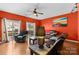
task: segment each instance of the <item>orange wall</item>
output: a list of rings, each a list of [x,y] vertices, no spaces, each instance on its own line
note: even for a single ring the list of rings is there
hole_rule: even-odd
[[[78,8],[78,41],[79,39],[79,3],[77,4]]]
[[[5,18],[13,20],[21,20],[22,21],[21,26],[21,30],[25,30],[26,28],[26,22],[32,22],[36,23],[37,26],[41,25],[40,24],[39,20],[34,19],[22,16],[14,14],[8,12],[2,11],[0,11],[0,39],[2,35],[2,32],[1,27],[2,29],[1,24],[1,19],[4,18]]]
[[[59,32],[63,32],[68,33],[68,38],[72,40],[78,40],[78,34],[77,36],[78,30],[78,19],[77,15],[78,17],[78,12],[74,12],[76,13],[72,13],[58,16],[50,18],[49,18],[42,20],[41,21],[41,25],[44,26],[46,31],[53,30],[57,30]],[[58,19],[56,18],[61,18],[62,17],[67,17],[68,19],[68,26],[64,27],[54,27],[52,26],[53,22],[53,20]]]
[[[77,4],[78,10],[78,42],[79,40],[79,3]],[[78,46],[77,49],[78,54],[79,52],[79,42],[77,45]]]
[[[77,36],[78,30],[78,16],[77,18],[78,14],[77,15],[78,12],[67,14],[54,17],[45,19],[43,20],[38,21],[40,20],[38,20],[26,17],[14,14],[2,11],[0,11],[0,39],[2,35],[2,32],[1,27],[2,29],[1,24],[1,19],[3,18],[7,18],[13,20],[11,19],[16,20],[21,20],[22,22],[21,26],[21,30],[25,30],[26,28],[26,22],[35,22],[37,26],[41,26],[40,25],[45,27],[45,29],[46,31],[51,30],[56,30],[60,32],[64,32],[68,33],[69,37],[68,38],[72,40],[78,40],[78,34]],[[58,18],[62,18],[60,17],[67,17],[68,19],[68,26],[64,27],[54,27],[52,26],[53,22],[52,21]]]

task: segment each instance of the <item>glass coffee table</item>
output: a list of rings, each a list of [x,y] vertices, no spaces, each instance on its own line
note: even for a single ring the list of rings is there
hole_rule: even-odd
[[[39,48],[38,44],[30,45],[29,47],[31,56],[32,55],[34,54],[39,55],[47,55],[51,52],[53,48],[56,44],[58,42],[55,42],[52,46],[51,44],[49,49],[45,44],[44,47],[45,48],[41,49]]]

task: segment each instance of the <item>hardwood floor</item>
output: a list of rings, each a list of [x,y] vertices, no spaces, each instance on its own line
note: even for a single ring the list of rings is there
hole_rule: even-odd
[[[27,42],[25,43],[17,43],[14,41],[10,41],[12,42],[5,43],[0,45],[0,55],[30,55],[30,53]],[[64,55],[77,55],[78,54],[77,51],[77,47],[78,47],[76,43],[69,42],[65,41],[64,44],[62,51],[61,49],[61,54]]]
[[[64,55],[79,55],[79,54],[78,50],[77,50],[79,46],[78,47],[78,43],[71,42],[65,41],[63,45],[63,49],[61,50],[61,54]]]
[[[1,44],[0,47],[0,55],[25,55],[29,54],[29,51],[27,42],[25,43],[17,43],[14,41],[10,41],[12,42]]]

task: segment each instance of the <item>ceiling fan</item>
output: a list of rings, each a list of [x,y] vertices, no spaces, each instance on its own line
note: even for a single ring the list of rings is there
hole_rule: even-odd
[[[33,11],[33,14],[38,17],[39,13],[41,15],[43,15],[43,13],[37,11],[36,7]]]
[[[37,11],[42,8],[39,7],[39,4],[36,4],[34,9],[29,12],[37,17],[40,15],[43,15],[44,13]]]

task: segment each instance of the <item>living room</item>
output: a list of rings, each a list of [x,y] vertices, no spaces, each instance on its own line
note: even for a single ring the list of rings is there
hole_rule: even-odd
[[[78,46],[77,45],[79,44],[78,33],[78,12],[77,7],[78,9],[78,3],[27,3],[29,4],[25,3],[12,3],[14,4],[8,3],[2,3],[4,4],[0,4],[0,29],[1,27],[0,32],[0,54],[7,55],[7,54],[12,55],[20,54],[21,55],[29,55],[34,53],[35,52],[35,54],[39,54],[39,55],[44,54],[44,53],[45,52],[45,54],[45,55],[49,53],[49,51],[51,52],[53,48],[51,48],[50,43],[53,46],[52,44],[56,43],[56,39],[58,39],[62,36],[64,35],[62,34],[66,35],[65,40],[63,43],[64,48],[63,46],[60,52],[62,56],[63,55],[75,55],[79,54],[77,50]],[[44,47],[43,48],[44,43],[46,43],[47,41],[47,46],[48,50],[46,51],[44,50],[41,54],[41,50],[40,53],[36,49],[37,49],[40,48],[38,49],[43,49]],[[38,45],[42,44],[42,46],[38,46],[38,48],[34,47],[36,48],[35,50],[37,51],[34,51],[33,46],[34,44],[38,44]],[[21,39],[15,37],[17,37],[17,36],[21,37],[23,32],[23,34],[24,34],[26,38],[22,38],[22,42],[21,40],[20,42]],[[48,41],[50,40],[49,39],[53,41],[52,43]],[[56,54],[57,52],[56,53],[52,52],[51,54],[53,55],[52,53]],[[41,37],[44,37],[42,40]],[[33,40],[30,42],[28,41]],[[36,41],[38,40],[39,42]],[[32,45],[32,49],[31,47]],[[30,50],[29,48],[30,46]],[[32,50],[33,48],[33,52]],[[28,33],[25,33],[26,32]],[[57,34],[54,34],[55,33]],[[39,37],[36,37],[37,36]],[[30,53],[31,52],[33,53]]]

